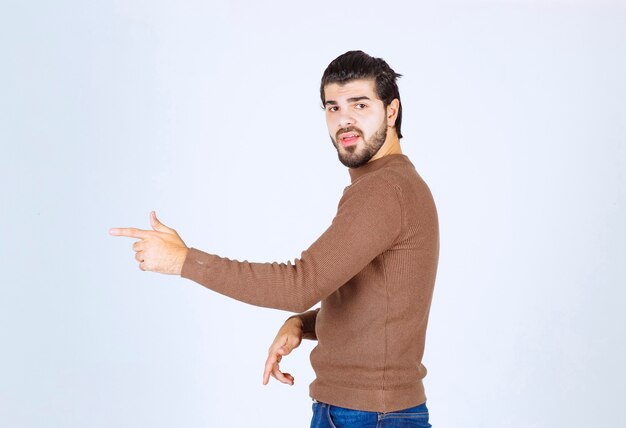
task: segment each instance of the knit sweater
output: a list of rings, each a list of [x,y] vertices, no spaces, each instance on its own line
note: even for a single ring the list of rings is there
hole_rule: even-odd
[[[319,401],[343,407],[365,411],[388,412],[416,406],[426,401],[422,380],[427,373],[422,361],[428,317],[438,263],[439,243],[437,213],[431,193],[405,154],[386,155],[355,169],[349,169],[351,184],[346,187],[339,202],[337,213],[328,229],[293,263],[256,263],[227,259],[191,248],[184,263],[181,275],[222,294],[250,304],[301,313],[321,301],[321,308],[297,315],[302,319],[306,337],[317,338],[318,343],[309,356],[317,378],[310,384],[310,396]]]

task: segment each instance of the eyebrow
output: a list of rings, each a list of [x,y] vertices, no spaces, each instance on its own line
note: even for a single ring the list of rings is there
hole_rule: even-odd
[[[360,96],[356,97],[352,97],[347,99],[347,103],[351,103],[363,100],[371,100],[369,97],[365,96]],[[332,100],[327,100],[325,103],[325,105],[337,105],[338,103],[336,101]]]

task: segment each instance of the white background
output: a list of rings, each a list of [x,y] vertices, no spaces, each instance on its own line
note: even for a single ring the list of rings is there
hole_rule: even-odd
[[[432,189],[440,215],[441,255],[424,362],[429,370],[425,383],[434,427],[624,427],[626,395],[624,313],[626,274],[626,5],[617,1],[445,1],[392,3],[364,1],[269,2],[241,1],[2,1],[0,12],[0,264],[0,426],[13,427],[306,427],[312,414],[308,386],[314,377],[307,357],[315,342],[307,341],[282,364],[296,379],[296,386],[260,383],[267,349],[288,313],[241,304],[181,278],[141,272],[133,259],[132,240],[108,236],[110,226],[148,227],[148,212],[154,208],[165,223],[177,229],[188,245],[238,260],[286,262],[299,256],[329,225],[348,177],[328,139],[317,88],[325,65],[346,50],[359,49],[386,59],[403,77],[399,82],[404,107],[403,148]]]

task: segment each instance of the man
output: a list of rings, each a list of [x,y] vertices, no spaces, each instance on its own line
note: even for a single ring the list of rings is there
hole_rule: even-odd
[[[262,383],[267,384],[270,374],[283,383],[293,383],[293,376],[280,371],[278,363],[305,338],[319,341],[310,356],[317,377],[310,387],[314,413],[311,427],[380,427],[389,426],[430,427],[423,382],[427,370],[421,363],[428,317],[437,268],[439,246],[437,213],[430,191],[400,147],[402,110],[396,81],[399,76],[384,60],[372,57],[360,51],[350,51],[332,61],[323,74],[320,90],[330,136],[341,162],[349,168],[351,184],[346,187],[331,225],[294,263],[253,263],[231,260],[187,247],[174,230],[160,223],[152,211],[151,218],[152,231],[129,228],[111,230],[111,234],[141,239],[133,245],[140,269],[181,275],[227,296],[255,305],[302,313],[289,317],[270,348]],[[320,300],[321,308],[303,313]]]

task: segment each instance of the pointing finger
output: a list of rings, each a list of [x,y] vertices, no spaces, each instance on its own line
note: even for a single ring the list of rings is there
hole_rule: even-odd
[[[271,372],[272,372],[274,364],[277,363],[277,357],[275,354],[271,354],[267,359],[265,365],[263,376],[263,384],[266,385],[269,381],[269,377]]]
[[[148,237],[150,233],[150,231],[134,228],[113,228],[109,230],[110,234],[114,236],[121,236],[135,238],[140,239],[144,239]]]

